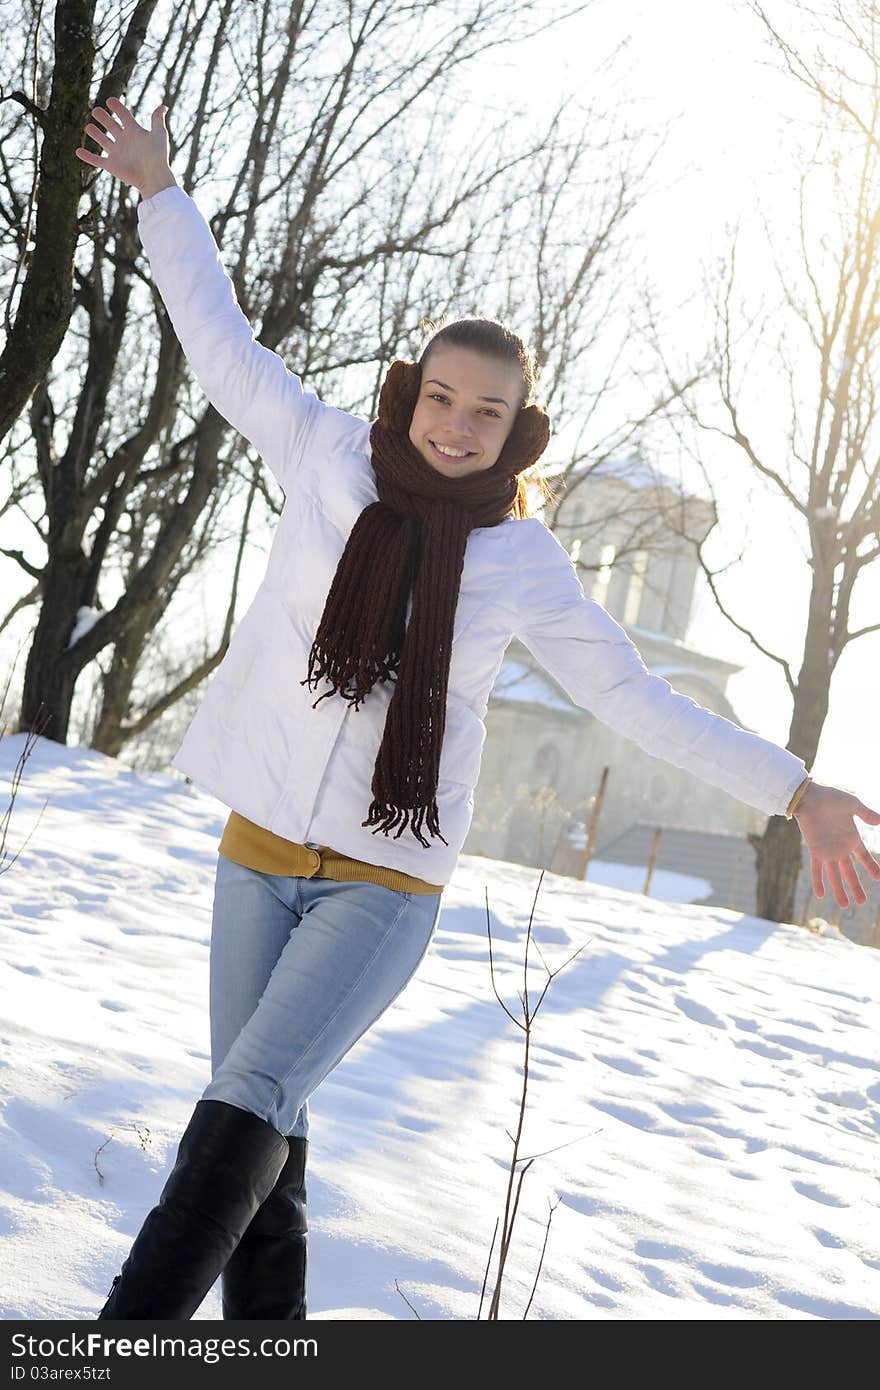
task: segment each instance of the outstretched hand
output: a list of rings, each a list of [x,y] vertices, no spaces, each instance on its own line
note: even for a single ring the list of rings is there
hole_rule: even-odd
[[[107,109],[97,106],[91,112],[97,124],[86,124],[85,132],[100,148],[103,153],[95,153],[82,147],[76,148],[75,153],[82,162],[100,170],[106,170],[126,183],[142,189],[157,169],[167,167],[169,156],[169,137],[165,122],[168,107],[162,105],[153,110],[149,129],[140,125],[130,110],[117,97],[107,97]]]
[[[880,812],[871,810],[854,795],[840,789],[815,783],[810,784],[793,814],[811,856],[812,890],[817,899],[823,898],[825,893],[824,872],[838,904],[844,908],[850,906],[844,879],[852,891],[854,904],[861,905],[868,900],[852,857],[861,862],[874,880],[880,880],[880,864],[866,847],[854,822],[854,815],[870,824],[880,824]]]

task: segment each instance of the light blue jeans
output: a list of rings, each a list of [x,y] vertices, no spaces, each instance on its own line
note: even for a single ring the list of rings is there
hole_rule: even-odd
[[[245,867],[217,853],[210,953],[210,1015],[212,1078],[201,1098],[222,1100],[259,1115],[284,1134],[308,1137],[308,1096],[406,987],[428,949],[440,912],[442,894],[412,894],[369,882],[270,874]]]

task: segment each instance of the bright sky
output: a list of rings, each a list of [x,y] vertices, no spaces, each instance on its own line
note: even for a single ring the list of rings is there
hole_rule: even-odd
[[[664,0],[598,0],[589,12],[528,46],[514,50],[508,64],[485,74],[485,96],[495,87],[501,99],[530,102],[543,115],[563,88],[587,95],[598,86],[590,75],[624,37],[629,47],[614,67],[608,99],[626,101],[631,122],[659,132],[671,119],[674,123],[651,175],[652,192],[639,214],[646,267],[671,305],[699,290],[702,264],[711,264],[727,243],[726,224],[740,218],[746,235],[740,249],[740,266],[750,283],[776,289],[756,211],[758,207],[784,227],[795,173],[785,154],[785,118],[808,119],[816,113],[793,80],[780,74],[759,22],[742,0]],[[766,646],[799,665],[808,588],[803,537],[791,531],[792,511],[764,492],[754,493],[758,505],[743,507],[743,488],[754,488],[754,478],[716,436],[702,436],[705,455],[717,492],[722,524],[708,555],[713,566],[725,564],[747,535],[745,561],[722,578],[724,603]],[[873,719],[880,700],[880,633],[857,641],[844,656],[833,681],[830,711],[814,771],[818,778],[847,788],[880,810],[880,761]],[[738,718],[767,737],[786,742],[791,702],[781,671],[719,615],[706,585],[701,583],[690,635],[692,644],[745,665],[727,688]],[[862,588],[850,625],[863,626],[880,608],[880,568]],[[678,337],[686,348],[700,327],[691,314],[670,337],[674,358]],[[792,34],[793,9],[785,2],[770,5],[771,14]],[[2,544],[20,545],[37,560],[31,532],[12,537],[4,530]],[[781,450],[784,436],[766,434],[770,452]],[[749,424],[761,429],[760,402],[756,400]]]

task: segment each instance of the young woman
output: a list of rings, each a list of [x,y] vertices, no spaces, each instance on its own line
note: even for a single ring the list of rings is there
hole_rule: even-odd
[[[172,762],[231,809],[217,856],[210,958],[211,1080],[196,1105],[157,1206],[148,1214],[99,1317],[189,1319],[220,1275],[224,1318],[305,1318],[308,1096],[404,989],[428,948],[472,815],[489,695],[511,637],[519,637],[576,702],[643,747],[769,814],[796,814],[812,856],[814,889],[823,896],[823,868],[839,901],[866,901],[852,855],[879,879],[880,866],[861,841],[852,816],[880,822],[854,795],[812,782],[801,758],[713,713],[650,674],[622,627],[584,593],[568,553],[526,505],[523,475],[541,456],[550,436],[548,416],[533,401],[534,363],[519,337],[492,319],[459,319],[433,335],[417,363],[397,360],[386,374],[375,422],[367,422],[318,400],[275,354],[254,341],[206,220],[169,170],[165,107],[156,108],[146,131],[119,100],[110,99],[85,129],[102,153],[77,149],[78,158],[139,188],[138,228],[158,290],[197,382],[220,414],[253,444],[286,493],[264,578]]]

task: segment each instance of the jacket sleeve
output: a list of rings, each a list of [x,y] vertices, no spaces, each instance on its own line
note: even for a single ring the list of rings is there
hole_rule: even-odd
[[[518,568],[518,624],[515,635],[575,702],[650,754],[682,768],[768,815],[784,815],[792,796],[806,774],[805,762],[789,751],[702,706],[647,669],[641,655],[620,624],[596,601],[586,597],[571,558],[552,532],[536,517],[518,522],[533,534],[522,533],[524,560]]]
[[[297,375],[287,369],[279,355],[256,342],[251,326],[238,304],[234,286],[223,265],[213,232],[192,197],[175,184],[140,202],[137,209],[139,235],[150,264],[151,273],[188,362],[202,390],[219,413],[255,447],[286,492],[320,415],[332,409],[305,388]]]

